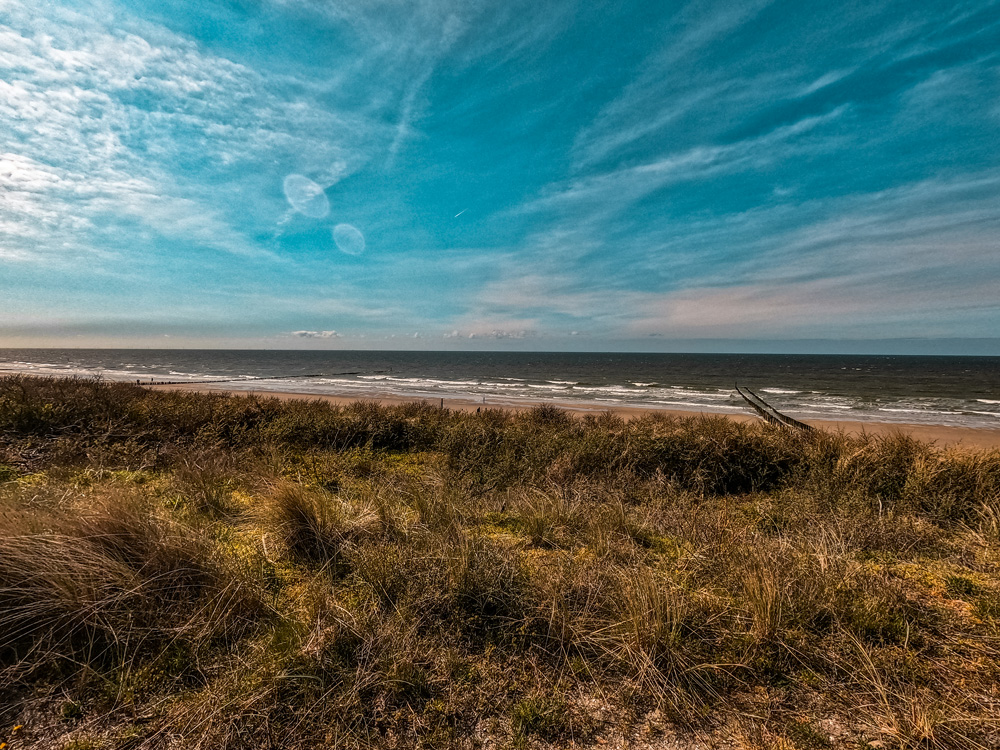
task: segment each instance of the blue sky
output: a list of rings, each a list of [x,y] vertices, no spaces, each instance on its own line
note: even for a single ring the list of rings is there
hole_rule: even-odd
[[[1000,328],[1000,2],[637,2],[422,0],[271,0],[99,2],[0,1],[0,346],[203,346],[373,348],[677,349],[802,340],[997,339]]]

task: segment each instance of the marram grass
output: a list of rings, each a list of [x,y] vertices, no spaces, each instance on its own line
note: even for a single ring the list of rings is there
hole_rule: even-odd
[[[619,742],[635,747],[858,748],[992,748],[1000,744],[1000,580],[1000,452],[941,451],[907,438],[852,438],[820,432],[802,435],[719,419],[572,417],[548,406],[518,415],[497,411],[461,415],[422,404],[390,407],[158,392],[106,381],[0,377],[0,740],[12,748],[582,747]]]

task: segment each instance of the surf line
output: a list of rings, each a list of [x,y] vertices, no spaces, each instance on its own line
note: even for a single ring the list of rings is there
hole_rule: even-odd
[[[350,371],[350,372],[265,376],[249,376],[236,378],[174,381],[156,380],[151,379],[136,381],[137,385],[185,385],[190,384],[195,385],[225,383],[236,383],[276,380],[319,378],[347,375],[360,375],[363,371]],[[390,371],[378,370],[368,374],[384,374]]]

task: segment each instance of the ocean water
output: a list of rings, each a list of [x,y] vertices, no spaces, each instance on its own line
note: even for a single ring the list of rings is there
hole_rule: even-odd
[[[235,389],[371,397],[386,395],[423,399],[454,398],[495,405],[555,401],[598,410],[618,405],[718,413],[748,413],[733,384],[748,386],[782,412],[801,419],[873,421],[1000,428],[1000,358],[902,356],[456,352],[156,350],[0,349],[0,373],[19,372],[162,382],[210,382]]]

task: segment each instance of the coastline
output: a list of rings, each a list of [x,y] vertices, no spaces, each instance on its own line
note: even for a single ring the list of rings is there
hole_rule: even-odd
[[[884,436],[903,434],[942,448],[1000,449],[1000,430],[970,427],[869,421],[819,420],[803,420],[817,429],[850,434]],[[440,402],[447,408],[456,411],[473,412],[484,405],[471,398],[418,399],[410,397],[379,394],[343,396],[324,394],[262,390],[248,390],[198,384],[179,384],[161,385],[143,385],[151,390],[159,390],[250,395],[287,400],[321,401],[337,405],[345,405],[359,401],[372,401],[385,405],[397,405],[417,401]],[[638,418],[653,413],[675,417],[720,416],[740,422],[758,421],[752,414],[734,414],[632,406],[597,406],[589,407],[576,403],[547,400],[534,403],[486,403],[486,407],[517,411],[525,411],[544,403],[551,404],[570,413],[580,415],[601,413],[609,411],[626,419]]]

